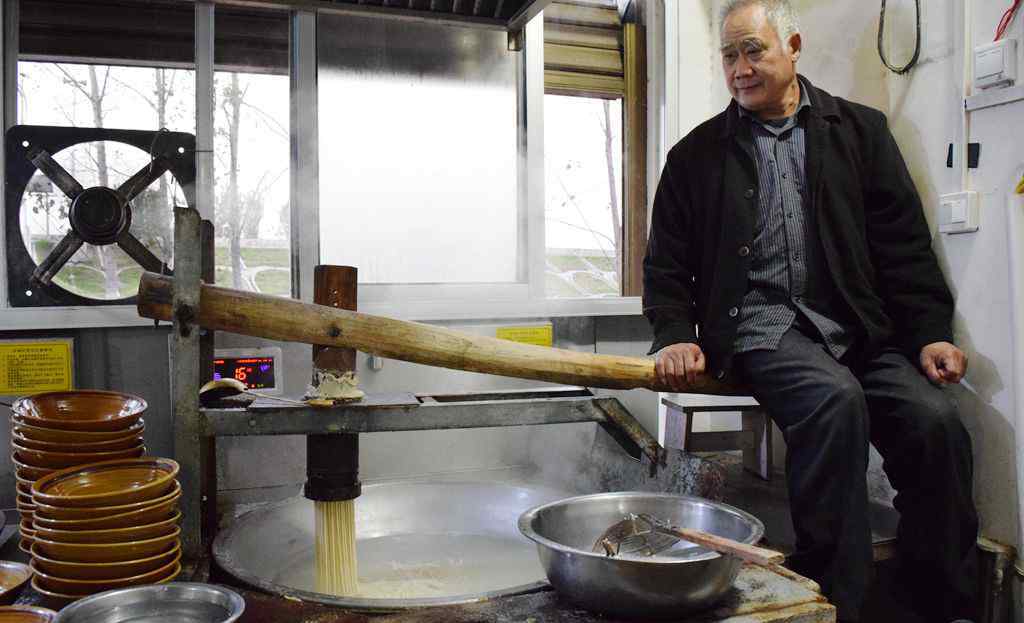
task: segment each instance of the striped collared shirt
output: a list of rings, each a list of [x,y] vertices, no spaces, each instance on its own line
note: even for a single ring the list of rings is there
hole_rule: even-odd
[[[853,333],[837,322],[839,305],[835,300],[834,289],[812,221],[813,216],[806,207],[806,140],[802,112],[811,106],[806,86],[801,82],[801,98],[797,111],[791,118],[763,122],[740,106],[740,116],[749,120],[759,183],[759,197],[748,277],[748,289],[739,312],[739,321],[734,347],[736,353],[759,349],[775,350],[784,334],[796,321],[803,325],[810,324],[816,329],[831,354],[838,359],[847,351],[853,340]]]

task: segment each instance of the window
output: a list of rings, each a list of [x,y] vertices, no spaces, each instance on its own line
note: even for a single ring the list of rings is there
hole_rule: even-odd
[[[546,208],[546,292],[549,297],[617,296],[621,293],[622,245],[622,109],[621,100],[553,95],[546,95],[544,104],[545,128]]]
[[[319,12],[316,70],[289,81],[288,13],[216,4],[213,182],[217,283],[286,297],[310,266],[292,267],[292,258],[314,262],[291,245],[316,250],[320,262],[359,266],[367,308],[425,319],[496,315],[507,303],[510,316],[635,312],[635,301],[615,301],[636,294],[636,222],[647,223],[642,203],[636,201],[635,131],[636,99],[630,96],[629,25],[622,25],[614,0],[553,3],[547,11],[543,55],[534,35],[511,41],[504,31]],[[194,6],[178,2],[20,0],[19,123],[195,132]],[[56,279],[59,285],[93,299],[120,299],[133,294],[141,268],[116,248],[82,248]],[[173,266],[172,207],[185,201],[169,173],[133,202],[132,233],[169,266]],[[67,202],[44,177],[36,176],[23,202],[22,231],[38,263],[66,232]],[[86,184],[117,184],[148,161],[146,152],[112,143],[65,150],[53,157]],[[316,206],[293,210],[289,204],[302,190],[289,187],[291,156],[317,166]],[[317,95],[316,134],[290,131],[292,91]],[[315,151],[289,153],[289,140],[316,138]],[[537,19],[526,27],[537,35],[545,31]],[[523,53],[509,52],[509,45],[526,41]],[[301,244],[290,240],[294,231],[304,232]],[[407,301],[420,305],[409,312],[399,307]]]
[[[214,139],[214,174],[216,283],[233,288],[283,296],[291,296],[291,270],[289,190],[289,114],[290,90],[287,59],[288,15],[282,11],[232,8],[218,5],[215,12]]]
[[[41,0],[21,0],[18,99],[19,124],[196,132],[195,75],[192,69],[194,8],[180,3],[141,3],[129,9],[115,2],[95,2],[88,6]],[[288,20],[286,12],[217,7],[215,21],[215,221],[217,282],[243,289],[288,296],[291,292],[289,233],[288,153],[289,95],[287,44]],[[135,295],[141,268],[115,245],[95,246],[85,244],[54,278],[58,286],[90,299],[119,299]],[[37,174],[22,201],[21,232],[34,261],[40,262],[67,231],[69,202],[44,176]],[[148,154],[123,144],[101,142],[71,147],[53,157],[84,185],[116,186],[148,162]],[[132,233],[161,260],[172,267],[172,207],[185,201],[171,174],[166,174],[132,202]]]
[[[621,23],[615,0],[599,1],[582,4],[555,1],[545,12],[545,96],[544,101],[546,190],[546,290],[548,298],[609,297],[639,294],[639,270],[646,239],[645,145],[644,141],[645,115],[641,44],[637,41],[638,25]]]
[[[214,140],[216,263],[216,283],[233,288],[286,296],[291,295],[289,185],[289,81],[287,75],[217,71],[215,75],[215,135]]]
[[[446,294],[436,286],[454,286],[509,285],[520,281],[519,222],[517,187],[517,55],[508,53],[505,33],[470,28],[326,14],[319,15],[319,223],[321,260],[327,263],[357,266],[361,283],[376,285],[429,285],[423,297],[440,298]]]

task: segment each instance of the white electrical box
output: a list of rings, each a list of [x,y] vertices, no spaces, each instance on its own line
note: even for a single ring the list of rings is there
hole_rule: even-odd
[[[971,191],[941,196],[938,214],[939,232],[949,234],[976,232],[979,228],[980,206],[980,197],[978,193]]]
[[[974,86],[979,89],[1010,86],[1016,82],[1017,76],[1017,39],[1004,39],[997,42],[976,47],[974,65]]]

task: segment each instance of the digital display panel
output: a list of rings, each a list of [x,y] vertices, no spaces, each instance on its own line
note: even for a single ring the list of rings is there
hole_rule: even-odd
[[[243,382],[247,388],[255,390],[264,389],[272,389],[276,387],[275,366],[275,361],[273,357],[219,357],[214,359],[214,379],[233,378]]]

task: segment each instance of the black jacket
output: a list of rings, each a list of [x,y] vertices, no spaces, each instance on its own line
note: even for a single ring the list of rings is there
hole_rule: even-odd
[[[870,350],[889,343],[902,347],[915,363],[921,347],[936,341],[950,341],[953,300],[931,248],[931,237],[918,194],[882,112],[832,96],[801,77],[808,88],[812,106],[806,110],[807,186],[809,216],[821,240],[827,267],[841,299],[840,305],[857,328],[862,348]],[[670,150],[655,199],[649,243],[644,263],[644,313],[653,325],[655,337],[651,352],[675,343],[696,342],[707,356],[709,373],[724,380],[730,367],[738,317],[735,312],[747,291],[750,256],[739,249],[752,246],[758,191],[757,171],[750,142],[737,140],[738,132],[750,133],[749,122],[739,117],[735,100],[724,112],[696,128]]]

